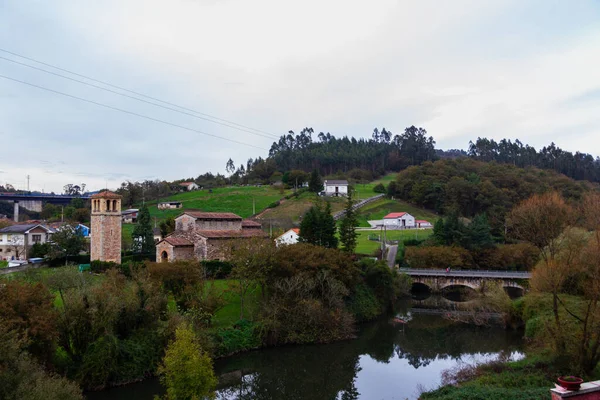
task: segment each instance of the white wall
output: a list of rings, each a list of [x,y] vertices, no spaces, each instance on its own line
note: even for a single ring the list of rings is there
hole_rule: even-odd
[[[401,217],[393,219],[384,219],[384,225],[387,226],[398,226],[415,227],[415,225],[416,227],[415,218],[411,215],[407,213]],[[404,225],[403,223],[402,221],[404,221]]]
[[[298,240],[299,236],[295,231],[291,230],[285,233],[276,239],[277,245],[289,244],[293,244],[298,243]]]
[[[336,189],[336,185],[330,185],[332,186],[327,185],[325,188],[325,190],[326,194],[331,195],[335,194],[336,192],[335,187]],[[338,185],[338,193],[340,194],[347,195],[348,191],[348,186],[346,185]]]

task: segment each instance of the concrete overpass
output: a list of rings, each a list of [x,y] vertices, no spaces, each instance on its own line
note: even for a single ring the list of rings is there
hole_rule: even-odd
[[[414,283],[419,283],[425,285],[433,292],[439,292],[448,287],[453,286],[465,286],[475,290],[482,290],[485,286],[486,282],[495,281],[501,282],[503,287],[511,287],[520,289],[526,291],[521,280],[528,280],[531,276],[531,272],[505,271],[459,270],[446,272],[446,270],[438,269],[419,269],[401,268],[399,271],[407,274],[412,277]]]
[[[73,199],[80,198],[84,200],[88,200],[91,197],[87,196],[58,195],[42,194],[29,194],[7,193],[0,193],[0,201],[14,202],[14,220],[18,222],[19,212],[19,206],[31,211],[41,212],[44,203],[49,203],[57,205],[69,205]]]

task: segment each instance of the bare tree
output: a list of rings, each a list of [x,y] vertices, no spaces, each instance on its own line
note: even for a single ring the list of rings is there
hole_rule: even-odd
[[[15,259],[19,259],[20,257],[26,253],[26,249],[24,241],[22,241],[14,236],[13,236],[8,242],[7,244],[11,251],[15,255]]]

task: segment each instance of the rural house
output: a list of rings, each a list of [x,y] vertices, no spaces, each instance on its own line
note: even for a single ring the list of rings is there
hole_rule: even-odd
[[[183,182],[178,185],[184,190],[189,191],[197,190],[198,189],[198,185],[196,183],[192,182]]]
[[[182,202],[176,201],[173,201],[169,202],[162,202],[158,204],[158,208],[159,210],[172,209],[178,209],[182,208]]]
[[[348,180],[324,180],[324,195],[329,196],[348,196]]]
[[[128,209],[121,212],[122,220],[123,223],[136,223],[139,210],[140,209]]]
[[[251,238],[265,238],[269,237],[262,229],[260,223],[249,220],[245,220],[233,213],[227,213],[192,211],[186,211],[175,218],[176,230],[157,243],[156,249],[157,261],[166,262],[181,260],[209,260],[216,259],[225,260],[229,257],[224,251],[222,245],[229,240]]]
[[[415,228],[416,226],[415,218],[407,212],[393,212],[385,216],[383,220],[383,224],[386,228],[391,229],[400,229]]]
[[[44,225],[37,223],[30,224],[19,224],[6,227],[0,230],[0,259],[5,260],[17,259],[26,260],[29,247],[36,243],[45,243],[49,241],[54,230]]]
[[[298,243],[299,239],[299,235],[300,229],[298,228],[292,228],[275,239],[277,246],[282,245],[287,245],[294,244]]]
[[[423,220],[416,220],[417,229],[418,228],[432,228],[433,226],[429,221]]]

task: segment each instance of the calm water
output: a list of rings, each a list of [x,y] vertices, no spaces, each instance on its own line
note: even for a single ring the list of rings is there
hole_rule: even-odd
[[[441,314],[429,314],[427,304],[440,303],[430,302],[426,304],[416,302],[413,310],[409,303],[401,304],[396,315],[410,321],[406,324],[393,323],[393,315],[361,326],[356,340],[347,341],[330,344],[281,347],[251,352],[216,361],[215,369],[219,379],[217,398],[222,400],[271,399],[300,400],[333,399],[345,400],[356,399],[374,400],[383,399],[417,399],[420,389],[432,389],[440,384],[442,371],[453,367],[460,363],[491,359],[501,352],[509,352],[518,357],[521,349],[522,333],[498,328],[482,328],[449,321]],[[87,395],[88,400],[133,400],[152,399],[153,395],[163,393],[157,379]]]

